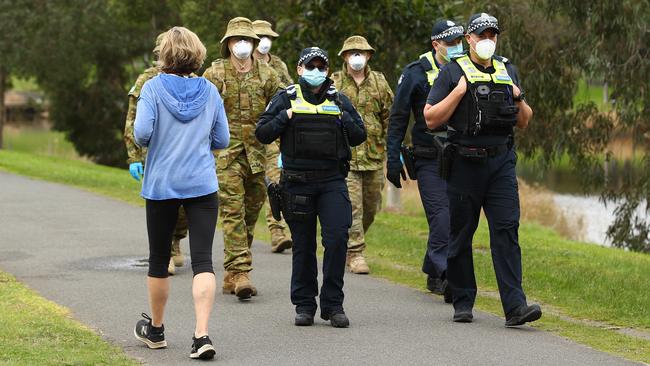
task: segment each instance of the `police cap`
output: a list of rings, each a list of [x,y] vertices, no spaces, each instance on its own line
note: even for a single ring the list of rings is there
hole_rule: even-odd
[[[497,18],[493,16],[486,13],[479,13],[471,16],[468,23],[467,28],[467,33],[473,33],[480,34],[484,31],[488,29],[493,29],[497,34],[501,32],[500,31]]]
[[[464,32],[463,26],[458,24],[451,20],[444,19],[436,22],[433,26],[431,37],[431,40],[449,42],[453,41],[458,38],[463,36]]]
[[[316,58],[321,58],[327,65],[329,62],[328,56],[328,52],[318,47],[309,47],[302,50],[298,62],[298,66],[309,63],[312,60]]]

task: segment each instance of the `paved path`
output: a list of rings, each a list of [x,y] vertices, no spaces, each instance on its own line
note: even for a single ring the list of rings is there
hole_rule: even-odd
[[[217,349],[219,365],[613,365],[632,365],[632,363],[532,328],[505,329],[501,318],[477,312],[474,324],[455,324],[450,321],[451,308],[436,297],[370,277],[346,275],[346,310],[351,320],[350,329],[334,329],[318,318],[315,326],[298,328],[292,325],[293,309],[289,299],[290,255],[271,254],[267,245],[255,242],[253,281],[260,291],[260,296],[243,303],[230,296],[218,295],[211,323],[211,336]],[[120,346],[130,355],[152,365],[197,364],[188,358],[193,328],[193,315],[190,286],[191,270],[187,265],[172,279],[172,291],[166,317],[166,333],[169,349],[150,351],[133,338],[132,328],[142,311],[148,312],[145,291],[146,268],[140,263],[147,255],[144,209],[68,187],[0,173],[0,269],[11,273],[47,298],[70,308],[77,319],[98,330],[104,338]],[[222,235],[217,233],[214,251],[216,276],[221,279]],[[185,240],[181,247],[188,248]]]

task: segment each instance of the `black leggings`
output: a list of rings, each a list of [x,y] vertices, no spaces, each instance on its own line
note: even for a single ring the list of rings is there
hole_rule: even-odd
[[[146,200],[146,213],[150,255],[148,277],[164,278],[168,277],[168,267],[170,260],[171,243],[178,215],[179,206],[183,206],[185,210],[189,228],[190,249],[192,269],[195,276],[200,273],[207,272],[214,273],[212,263],[212,248],[218,213],[218,203],[217,192],[204,196],[186,199],[152,200]]]

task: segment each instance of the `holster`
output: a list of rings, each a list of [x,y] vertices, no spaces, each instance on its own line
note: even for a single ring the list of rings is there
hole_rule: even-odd
[[[413,148],[402,144],[400,148],[404,166],[410,179],[412,180],[416,180],[415,157],[413,150]]]
[[[446,181],[449,179],[453,163],[455,150],[455,146],[446,139],[439,137],[434,137],[434,141],[438,149],[438,173],[441,178]]]
[[[282,211],[286,221],[306,221],[316,214],[315,201],[311,196],[298,194],[293,194],[285,190],[283,190],[281,194],[282,198]]]
[[[282,213],[282,189],[280,185],[276,183],[271,182],[266,176],[265,178],[267,189],[267,193],[269,200],[269,204],[271,209],[272,215],[275,220],[280,221],[282,218],[281,211]]]

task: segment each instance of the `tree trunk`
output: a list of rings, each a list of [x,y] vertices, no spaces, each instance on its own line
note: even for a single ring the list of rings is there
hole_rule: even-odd
[[[3,130],[6,118],[6,113],[4,100],[7,73],[4,68],[0,67],[0,149],[3,149]]]

